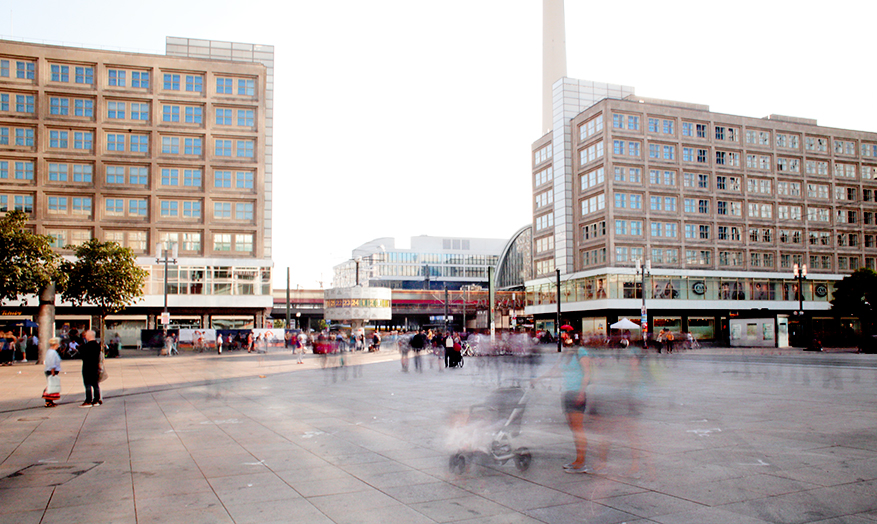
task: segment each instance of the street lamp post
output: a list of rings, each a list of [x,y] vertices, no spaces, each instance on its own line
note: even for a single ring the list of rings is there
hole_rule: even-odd
[[[556,301],[557,305],[556,310],[556,326],[557,348],[557,352],[562,352],[561,329],[561,273],[559,268],[556,268]]]
[[[650,260],[646,260],[644,264],[642,259],[638,259],[636,262],[636,268],[637,272],[641,277],[641,295],[642,299],[641,314],[641,329],[643,341],[643,349],[648,350],[648,323],[646,301],[646,288],[645,281],[646,275],[650,273]]]
[[[166,340],[169,321],[168,304],[168,267],[169,263],[177,264],[177,254],[178,244],[175,242],[161,242],[158,245],[162,258],[157,258],[155,263],[164,264],[164,294],[163,292],[164,305],[162,317],[163,333],[163,338]],[[169,249],[173,258],[169,258],[168,253]]]
[[[354,261],[355,261],[355,284],[357,287],[360,285],[359,274],[360,262],[361,264],[362,258],[360,257],[356,257]]]
[[[795,315],[799,316],[802,336],[805,344],[809,344],[805,326],[805,322],[803,304],[803,282],[806,278],[807,273],[807,269],[806,265],[802,264],[799,266],[796,262],[793,266],[793,275],[797,282],[797,291],[799,304],[799,308],[795,313]]]

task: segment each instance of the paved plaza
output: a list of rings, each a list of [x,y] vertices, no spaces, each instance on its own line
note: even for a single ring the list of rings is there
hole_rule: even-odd
[[[286,352],[183,355],[171,358],[130,354],[107,362],[110,377],[103,385],[104,405],[80,409],[84,397],[79,361],[63,361],[61,406],[47,410],[39,397],[45,382],[41,367],[26,363],[0,369],[0,523],[30,524],[175,523],[517,523],[877,523],[877,356],[844,353],[809,354],[796,351],[707,349],[647,357],[632,375],[631,360],[608,351],[593,359],[593,383],[587,397],[597,413],[588,417],[588,463],[594,474],[566,474],[561,466],[572,459],[572,438],[560,409],[558,379],[546,380],[527,390],[526,409],[515,447],[527,446],[533,458],[528,470],[520,472],[513,463],[468,460],[460,472],[449,471],[449,458],[459,450],[471,460],[486,428],[473,422],[469,407],[483,402],[498,385],[529,384],[528,379],[547,370],[558,356],[550,350],[537,362],[468,357],[463,368],[439,371],[435,361],[424,360],[422,373],[401,371],[398,352],[358,355],[343,368],[322,369],[321,357],[308,355],[303,365]]]

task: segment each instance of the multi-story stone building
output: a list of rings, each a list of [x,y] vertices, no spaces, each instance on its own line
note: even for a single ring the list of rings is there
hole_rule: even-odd
[[[834,283],[862,265],[874,269],[877,256],[875,217],[877,210],[877,133],[820,127],[815,120],[780,116],[753,118],[711,112],[707,106],[638,97],[619,85],[614,88],[563,78],[555,84],[554,129],[533,144],[533,234],[535,279],[527,283],[531,302],[527,312],[552,320],[556,309],[555,269],[560,269],[562,313],[585,331],[598,331],[624,315],[639,320],[643,303],[642,276],[637,274],[637,260],[651,263],[645,290],[649,330],[691,331],[704,338],[728,337],[728,318],[749,316],[773,319],[780,330],[789,319],[794,332],[799,305],[798,282],[792,275],[795,265],[809,268],[803,287],[804,308],[816,331],[829,330],[828,310]],[[587,88],[590,98],[579,96]]]
[[[154,327],[164,299],[164,265],[156,263],[159,242],[166,247],[176,246],[177,258],[169,267],[167,288],[172,325],[190,327],[228,327],[259,324],[271,307],[271,180],[273,48],[268,46],[175,38],[167,38],[167,56],[1,41],[0,46],[0,213],[19,208],[30,216],[29,225],[38,233],[50,235],[60,253],[70,254],[68,247],[95,238],[129,246],[151,275],[142,301],[109,321],[112,328]],[[86,311],[72,311],[59,304],[58,322],[83,327],[91,321]],[[27,315],[34,304],[24,303],[21,310]]]

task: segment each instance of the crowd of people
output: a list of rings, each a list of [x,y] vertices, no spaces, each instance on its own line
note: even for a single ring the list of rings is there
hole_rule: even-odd
[[[12,366],[14,362],[28,362],[28,355],[32,360],[36,360],[36,354],[38,350],[39,340],[36,335],[21,334],[17,337],[14,332],[10,331],[4,333],[0,332],[0,365],[5,366]]]

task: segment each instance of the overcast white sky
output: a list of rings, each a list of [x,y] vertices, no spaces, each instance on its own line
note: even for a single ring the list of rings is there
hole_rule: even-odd
[[[333,266],[349,258],[352,248],[377,237],[396,237],[398,247],[414,235],[507,238],[531,220],[530,144],[541,136],[541,1],[537,0],[398,0],[179,1],[157,0],[140,5],[94,0],[0,1],[0,37],[59,44],[104,47],[163,54],[166,35],[275,45],[274,288],[284,288],[286,268],[291,267],[292,285],[310,288],[331,284]],[[605,2],[566,0],[567,61],[569,77],[635,86],[638,95],[707,104],[716,112],[758,117],[773,113],[817,119],[820,125],[877,132],[877,106],[872,99],[875,81],[873,31],[877,1],[647,1]]]

